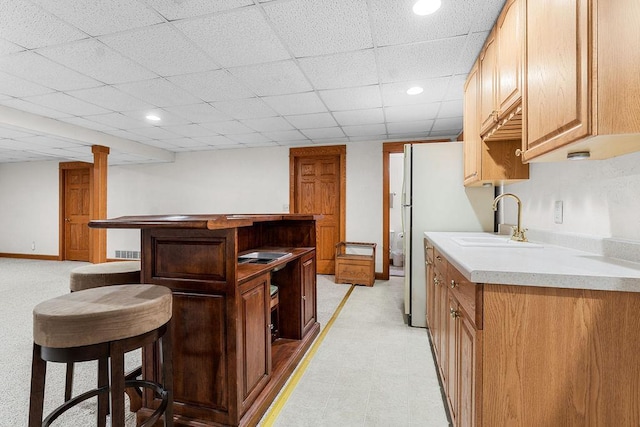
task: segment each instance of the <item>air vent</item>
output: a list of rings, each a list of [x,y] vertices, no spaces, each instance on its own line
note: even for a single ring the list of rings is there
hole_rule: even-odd
[[[140,259],[140,251],[115,250],[115,258],[120,259]]]

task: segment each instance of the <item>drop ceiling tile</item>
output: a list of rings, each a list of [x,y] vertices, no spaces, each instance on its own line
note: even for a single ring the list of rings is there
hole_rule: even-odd
[[[115,130],[113,127],[103,124],[91,121],[81,117],[77,117],[73,116],[73,117],[58,118],[57,120],[68,123],[85,128],[86,128],[103,132],[107,131],[111,131]]]
[[[244,120],[241,121],[243,124],[254,130],[259,132],[274,131],[293,130],[291,124],[281,117],[267,117],[269,118],[264,118]]]
[[[384,110],[387,122],[396,122],[417,121],[435,118],[439,111],[440,103],[433,103],[429,104],[424,104],[404,106],[399,106],[385,107]]]
[[[34,136],[20,138],[19,140],[26,143],[33,144],[41,147],[56,148],[68,148],[75,147],[84,146],[85,144],[75,141],[69,139],[52,137],[53,136],[36,135]]]
[[[187,119],[169,112],[163,109],[155,109],[151,109],[132,111],[122,112],[122,114],[135,120],[140,124],[137,127],[164,126],[185,125],[191,123]],[[151,121],[145,117],[148,115],[154,115],[160,118],[160,121]]]
[[[260,96],[264,96],[306,92],[313,89],[300,69],[292,60],[283,61],[232,68],[228,70],[247,86]]]
[[[459,49],[461,53],[452,74],[468,74],[476,59],[489,33],[487,32],[481,32],[477,33],[471,33],[466,37],[467,41],[463,49]]]
[[[476,1],[474,5],[474,11],[475,21],[471,28],[471,32],[475,32],[490,31],[493,27],[505,3],[505,0],[484,0],[480,1]]]
[[[0,57],[0,70],[4,71],[8,73],[53,89],[62,91],[100,86],[102,84],[94,79],[79,73],[46,58],[32,51],[26,51]]]
[[[463,126],[463,117],[456,117],[454,118],[444,118],[440,119],[440,118],[436,120],[433,126],[432,131],[461,131]]]
[[[282,95],[266,97],[262,98],[262,99],[281,115],[288,115],[312,113],[326,112],[327,109],[315,92],[307,92],[298,94]]]
[[[455,140],[461,132],[461,130],[459,131],[431,131],[429,135],[431,137],[440,137],[447,138],[451,140]]]
[[[40,0],[31,0],[58,17],[87,33],[94,36],[122,31],[154,24],[164,21],[160,16],[141,2],[128,0],[90,1],[84,0],[68,0],[62,1]]]
[[[50,59],[102,82],[108,84],[115,84],[157,77],[157,75],[146,69],[95,39],[90,39],[52,47],[39,49],[38,53]]]
[[[337,122],[330,113],[311,113],[313,114],[295,115],[289,115],[284,118],[294,126],[299,129],[304,129],[328,127],[332,127],[337,126]]]
[[[100,41],[127,57],[162,76],[168,76],[206,71],[219,68],[216,63],[170,24],[153,26],[130,32],[101,37]]]
[[[289,2],[269,3],[264,5],[264,10],[283,40],[293,52],[296,57],[314,56],[369,48],[373,46],[366,2],[359,0],[294,0]]]
[[[377,67],[373,48],[361,51],[357,51],[326,56],[303,58],[299,59],[300,68],[305,72],[315,89],[320,90],[369,85],[378,83]]]
[[[163,149],[170,151],[172,151],[177,147],[169,142],[172,140],[147,140],[149,141],[144,141],[144,144],[147,145]]]
[[[226,137],[233,142],[240,143],[251,143],[249,144],[255,143],[268,142],[273,140],[260,133],[249,133],[245,134],[230,135]]]
[[[49,93],[54,91],[51,89],[40,85],[0,71],[0,94],[6,95],[14,97],[24,97]]]
[[[134,141],[141,142],[146,144],[151,140],[150,138],[135,134],[127,131],[121,130],[110,130],[104,132],[123,139]]]
[[[186,138],[181,138],[165,140],[163,142],[170,145],[175,147],[186,148],[202,148],[207,146],[207,144],[203,142],[196,140],[192,138],[184,137]]]
[[[157,107],[165,107],[194,104],[201,102],[201,99],[189,93],[163,78],[155,78],[155,79],[119,84],[114,87],[134,97],[144,101]]]
[[[256,148],[271,147],[275,147],[280,145],[279,143],[273,142],[265,142],[261,143],[254,143],[242,144],[247,148]]]
[[[33,133],[21,130],[15,129],[6,125],[0,124],[0,139],[5,138],[9,139],[30,137],[35,135]]]
[[[204,102],[195,104],[169,107],[164,108],[166,111],[184,118],[191,122],[198,123],[204,123],[226,121],[231,120],[231,117],[217,110],[209,104]]]
[[[388,83],[435,78],[459,73],[455,71],[458,66],[459,55],[453,53],[464,51],[467,35],[459,37],[451,38],[420,43],[408,45],[379,48],[378,53],[380,78],[383,83]]]
[[[175,23],[176,27],[203,49],[210,54],[215,61],[225,67],[240,66],[274,61],[291,58],[289,54],[279,40],[256,7],[248,7],[226,13],[198,18]]]
[[[2,25],[0,25],[0,37],[19,45],[31,49],[73,41],[86,38],[87,35],[37,6],[25,0],[0,1],[0,15],[2,19]]]
[[[162,126],[162,128],[174,134],[189,138],[207,136],[214,134],[211,130],[197,124],[184,124],[186,125],[168,126]]]
[[[329,109],[333,111],[367,109],[382,107],[380,92],[380,88],[377,84],[370,86],[319,91],[321,97]]]
[[[426,120],[422,121],[405,122],[393,123],[388,123],[387,127],[389,134],[397,134],[416,133],[420,133],[426,135],[428,134],[432,127],[434,122],[433,120]]]
[[[126,111],[146,109],[153,109],[153,105],[135,98],[120,90],[112,86],[108,86],[104,85],[99,87],[66,92],[70,95],[74,97],[113,111]]]
[[[272,140],[277,142],[281,141],[294,140],[298,140],[306,138],[303,134],[296,130],[289,130],[286,131],[263,132],[263,135]]]
[[[308,146],[308,145],[313,142],[307,139],[303,139],[305,140],[284,141],[280,141],[276,143],[279,146],[285,146],[283,147],[290,146]],[[321,143],[326,143],[324,139]]]
[[[0,101],[0,104],[9,107],[19,110],[46,117],[56,119],[70,116],[70,114],[66,113],[43,106],[21,99],[16,98],[14,99],[9,99]]]
[[[412,7],[416,0],[402,0],[396,1],[378,0],[369,1],[372,19],[372,25],[375,29],[375,40],[379,46],[397,45],[445,38],[467,34],[476,20],[477,5],[485,1],[469,0],[444,1],[439,10],[432,14],[425,16],[418,16],[412,12]]]
[[[372,135],[356,136],[352,136],[347,139],[352,142],[372,142],[383,141],[389,138],[387,138],[386,134],[382,134],[380,135]]]
[[[130,132],[134,134],[138,134],[152,139],[163,140],[175,139],[181,135],[176,134],[158,126],[152,126],[150,127],[146,127],[134,129],[129,129]]]
[[[376,108],[374,109],[370,109],[334,112],[333,115],[338,123],[342,126],[372,124],[380,124],[384,123],[384,114],[382,108]]]
[[[117,129],[128,130],[136,128],[139,128],[148,124],[138,120],[128,117],[123,114],[119,113],[111,113],[107,114],[88,116],[83,117],[88,120],[103,124]]]
[[[70,115],[79,116],[101,114],[108,113],[110,110],[105,109],[73,97],[61,92],[47,94],[34,96],[25,98],[26,101],[42,106],[57,110]]]
[[[222,135],[243,134],[248,133],[252,133],[254,130],[246,126],[238,121],[232,120],[234,121],[229,121],[210,123],[202,123],[202,126],[214,132]]]
[[[462,100],[464,96],[464,86],[467,78],[467,74],[459,74],[451,77],[447,90],[447,92],[444,97],[443,100],[447,101],[452,100]]]
[[[266,117],[272,117],[278,114],[261,99],[253,98],[249,99],[245,99],[228,101],[216,102],[212,103],[212,106],[218,110],[236,119],[248,119]]]
[[[311,141],[314,144],[339,144],[349,142],[351,138],[347,137],[342,137],[340,138],[334,138],[322,139]]]
[[[212,135],[214,136],[202,137],[195,139],[206,144],[210,146],[225,146],[229,145],[236,144],[236,141],[234,141],[225,136],[219,135]],[[260,135],[259,133],[255,135]]]
[[[438,114],[438,118],[444,118],[459,117],[463,115],[463,105],[464,103],[462,99],[459,100],[447,101],[441,103],[441,106]]]
[[[416,80],[408,82],[396,83],[387,83],[382,85],[382,95],[384,106],[407,105],[420,104],[438,102],[442,100],[446,93],[450,77],[441,77],[439,78],[424,80]],[[423,92],[416,95],[409,95],[406,93],[408,89],[415,86],[423,88]]]
[[[206,72],[169,77],[166,79],[177,86],[190,93],[195,97],[208,102],[251,98],[256,95],[225,70],[215,70]]]
[[[347,126],[343,126],[342,128],[346,135],[350,137],[366,136],[375,135],[387,135],[385,124],[375,124],[373,125],[365,125]]]
[[[24,48],[20,46],[6,40],[0,38],[0,55],[4,55],[12,53],[19,52],[25,50]]]
[[[337,127],[331,127],[333,128],[328,128],[306,129],[301,132],[310,139],[314,140],[317,139],[323,139],[344,137],[345,135],[341,128]]]
[[[146,0],[147,3],[169,20],[174,20],[208,14],[236,8],[254,4],[252,0],[191,0],[187,1],[175,0]]]

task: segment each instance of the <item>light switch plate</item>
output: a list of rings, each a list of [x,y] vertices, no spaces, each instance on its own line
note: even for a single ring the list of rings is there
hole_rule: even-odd
[[[554,219],[555,223],[560,224],[564,223],[563,222],[563,202],[561,201],[555,201],[554,214]]]

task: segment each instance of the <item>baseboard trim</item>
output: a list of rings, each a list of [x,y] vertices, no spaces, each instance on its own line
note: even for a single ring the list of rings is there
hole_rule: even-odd
[[[0,257],[7,258],[30,259],[39,260],[61,261],[60,256],[52,255],[26,254],[8,253],[0,253]]]

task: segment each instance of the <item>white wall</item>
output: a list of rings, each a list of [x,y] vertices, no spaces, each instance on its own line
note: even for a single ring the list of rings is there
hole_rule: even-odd
[[[10,163],[0,164],[0,252],[9,253],[49,255],[58,255],[59,213],[59,175],[58,162],[36,162],[32,163]],[[35,241],[35,251],[31,248]]]
[[[523,226],[530,229],[608,237],[640,241],[640,152],[605,160],[579,161],[568,161],[556,163],[531,163],[530,168],[530,180],[521,183],[505,186],[505,191],[514,193],[522,199],[523,205],[522,218]],[[516,224],[515,204],[512,200],[505,200],[505,222]],[[554,224],[554,201],[563,200],[564,212],[563,224]]]
[[[284,212],[289,202],[289,149],[285,146],[236,150],[226,150],[177,154],[175,162],[147,165],[111,166],[108,172],[108,217],[149,214],[198,213],[261,213]],[[58,162],[32,162],[12,164],[0,164],[0,252],[25,254],[29,253],[58,255]],[[357,142],[347,145],[347,201],[346,240],[376,242],[381,249],[382,241],[382,143]],[[116,250],[140,250],[139,230],[109,230],[107,240],[107,256],[113,259]],[[36,252],[31,252],[31,242],[36,239]],[[381,256],[378,250],[377,267],[381,270]]]

